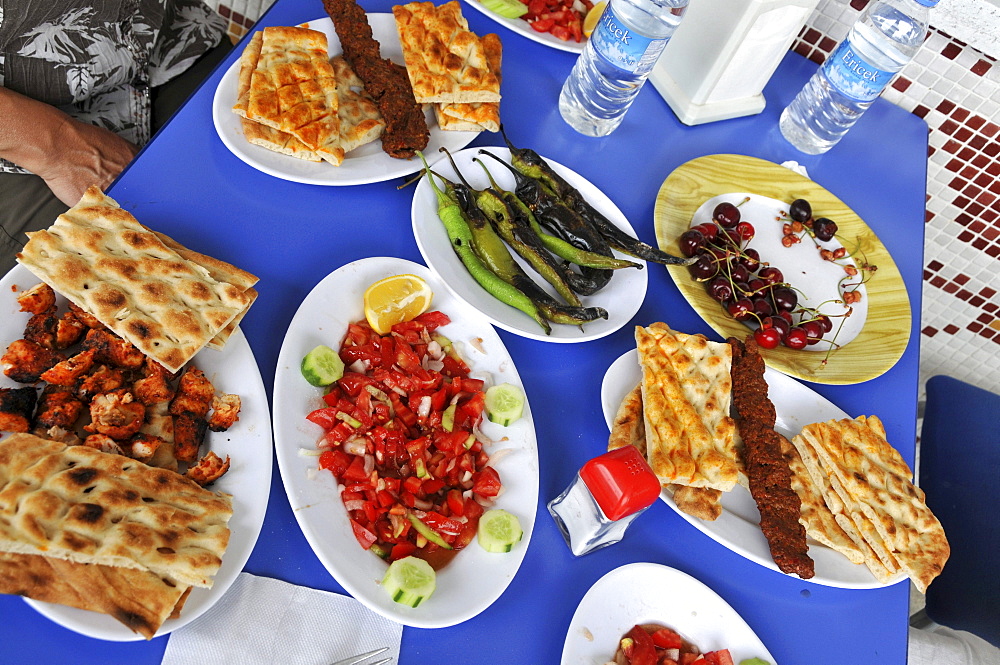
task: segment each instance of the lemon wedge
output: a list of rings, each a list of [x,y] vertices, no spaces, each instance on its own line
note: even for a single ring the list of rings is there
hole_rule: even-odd
[[[418,276],[410,274],[403,274],[385,278],[374,283],[367,288],[363,296],[365,316],[369,324],[377,334],[387,334],[396,323],[410,320],[427,311],[433,298],[433,293],[426,281]]]
[[[602,0],[596,3],[588,12],[585,17],[583,22],[582,29],[584,35],[590,37],[593,31],[596,27],[601,16],[602,15],[607,4],[607,0]]]

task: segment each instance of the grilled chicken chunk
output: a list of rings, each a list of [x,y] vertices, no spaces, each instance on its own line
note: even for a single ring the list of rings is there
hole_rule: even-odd
[[[102,330],[106,328],[98,319],[83,309],[71,302],[68,305],[70,311],[88,328],[98,330]]]
[[[54,312],[45,312],[31,316],[24,330],[23,338],[36,343],[48,349],[56,349],[57,331],[59,319]]]
[[[53,384],[50,384],[44,388],[38,401],[35,423],[36,428],[46,430],[57,427],[67,430],[72,430],[84,409],[85,405],[70,388]]]
[[[54,290],[47,284],[41,282],[24,291],[17,297],[17,301],[20,307],[20,311],[27,312],[34,314],[39,314],[50,311],[54,311],[56,307],[56,299]]]
[[[57,349],[65,349],[79,342],[88,328],[72,311],[66,311],[59,320],[56,330],[56,338],[55,343]]]
[[[223,461],[215,452],[209,452],[199,460],[197,464],[189,467],[184,476],[193,480],[200,485],[203,486],[215,481],[227,472],[230,466],[230,459],[228,455]]]
[[[147,405],[173,400],[175,392],[170,384],[171,375],[163,366],[148,358],[144,364],[143,377],[133,382],[132,391],[135,398]]]
[[[101,434],[91,434],[84,439],[82,444],[96,449],[106,453],[124,455],[124,452],[116,441],[107,435]]]
[[[125,377],[121,370],[102,365],[98,365],[91,373],[83,377],[77,387],[77,395],[86,402],[90,402],[97,395],[117,390],[125,385]]]
[[[31,387],[21,388],[0,388],[0,431],[13,432],[29,432],[32,424],[32,415],[35,408],[37,397],[36,389]]]
[[[219,432],[228,430],[238,419],[239,412],[241,408],[241,400],[239,395],[231,394],[221,394],[213,397],[212,404],[212,413],[208,420],[208,427],[213,431]]]
[[[80,378],[89,372],[94,366],[96,350],[88,349],[55,365],[41,374],[40,378],[48,383],[60,386],[74,386]]]
[[[106,435],[116,440],[123,440],[127,439],[139,431],[145,419],[145,408],[142,403],[134,400],[130,392],[122,389],[113,392],[97,395],[90,404],[90,413],[92,422],[83,428],[87,431]]]
[[[121,369],[138,369],[145,363],[146,357],[142,352],[129,342],[106,330],[91,329],[86,335],[83,342],[83,349],[96,349],[96,361]]]
[[[214,385],[207,379],[202,371],[193,365],[189,365],[181,376],[176,393],[170,405],[170,413],[175,416],[185,413],[189,413],[202,418],[206,416],[211,406],[215,391]]]
[[[63,354],[46,348],[34,342],[20,338],[9,345],[4,355],[0,359],[0,365],[5,365],[4,374],[19,383],[35,383],[40,380],[41,374],[66,358]]]

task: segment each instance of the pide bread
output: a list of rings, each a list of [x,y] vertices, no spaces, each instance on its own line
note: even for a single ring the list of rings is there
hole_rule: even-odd
[[[469,30],[458,0],[453,0],[438,7],[430,2],[413,2],[392,7],[394,14],[407,72],[414,96],[418,103],[451,103],[500,102],[500,82],[490,67],[480,38]]]
[[[433,106],[438,126],[443,130],[499,132],[500,128],[499,102],[440,103]],[[480,38],[489,69],[497,78],[498,82],[501,80],[502,44],[498,35],[491,33]]]
[[[174,616],[183,602],[190,587],[173,583],[149,571],[74,562],[40,555],[0,553],[0,592],[107,614],[147,639],[152,639],[165,620]]]
[[[19,262],[69,300],[173,373],[179,369],[249,306],[255,294],[234,284],[213,279],[208,268],[185,259],[95,187],[91,187],[80,202],[59,217],[50,228],[28,234],[29,240],[17,257]]]
[[[642,386],[638,385],[627,394],[618,408],[612,426],[608,446],[608,451],[629,445],[635,446],[644,457],[647,453],[641,390]]]
[[[322,32],[300,27],[274,26],[264,28],[256,65],[250,77],[250,85],[246,101],[246,118],[294,136],[323,159],[337,165],[343,162],[344,152],[339,143],[340,135],[336,78],[327,53],[327,37]],[[238,113],[242,104],[237,100]]]
[[[899,570],[906,573],[919,591],[924,592],[932,580],[941,572],[951,552],[941,524],[926,505],[923,492],[912,484],[912,472],[899,454],[886,440],[884,428],[878,417],[861,417],[808,425],[792,441],[814,478],[822,473],[831,480],[823,494],[831,508],[842,507],[843,512],[850,520],[837,520],[853,538],[859,535],[875,552],[879,560],[892,574]],[[853,535],[848,527],[855,527]]]
[[[340,122],[340,144],[345,153],[377,140],[384,132],[386,124],[373,99],[365,92],[363,83],[350,66],[343,56],[335,56],[331,62],[337,80],[338,102],[338,114]]]
[[[0,441],[0,552],[39,555],[84,564],[94,564],[149,571],[174,584],[210,588],[230,538],[228,522],[232,514],[231,496],[210,491],[171,471],[150,467],[136,460],[78,445],[72,446],[26,434],[16,434]]]
[[[676,484],[730,491],[739,479],[734,422],[729,415],[732,385],[730,373],[731,350],[728,344],[712,342],[701,336],[674,332],[665,323],[655,323],[646,328],[636,327],[635,334],[642,373],[642,398],[648,462],[663,484]]]

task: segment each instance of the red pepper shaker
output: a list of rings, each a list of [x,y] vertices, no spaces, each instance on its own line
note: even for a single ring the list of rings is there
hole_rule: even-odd
[[[574,555],[579,556],[620,541],[631,522],[659,497],[661,489],[659,481],[639,451],[632,446],[624,446],[601,455],[586,462],[570,485],[547,505],[549,510]]]

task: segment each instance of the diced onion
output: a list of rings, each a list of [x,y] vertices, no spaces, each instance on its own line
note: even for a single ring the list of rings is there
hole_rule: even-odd
[[[420,510],[428,511],[433,509],[433,503],[418,498],[414,500],[414,507]]]
[[[357,500],[348,500],[344,502],[345,507],[347,511],[363,510],[364,506],[364,501],[359,499]]]
[[[429,395],[421,396],[418,406],[417,415],[419,419],[426,419],[430,415],[432,399]]]
[[[425,364],[425,369],[432,371],[439,372],[444,368],[444,364],[441,360],[433,359],[425,359],[424,366]]]
[[[497,442],[485,434],[479,423],[473,426],[472,431],[473,435],[475,435],[477,439],[487,445],[493,444]]]
[[[348,454],[360,456],[366,454],[366,446],[367,442],[365,438],[361,437],[353,437],[345,441],[343,447]]]
[[[364,374],[368,368],[367,363],[363,359],[359,359],[350,364],[347,368],[352,372]]]
[[[664,649],[664,654],[668,659],[676,661],[679,660],[680,650],[677,648]]]
[[[511,448],[505,448],[495,452],[489,456],[489,461],[487,462],[491,465],[494,465],[515,451]]]
[[[298,455],[302,457],[317,457],[322,454],[322,450],[300,447],[298,451]]]
[[[311,481],[315,479],[318,474],[318,468],[314,467],[307,467],[306,472],[306,478]]]
[[[367,454],[364,457],[364,473],[367,475],[371,474],[374,469],[375,461],[373,455]]]
[[[437,340],[433,340],[427,344],[427,348],[426,350],[428,355],[435,360],[439,360],[443,357],[444,353],[443,349],[440,343]]]

